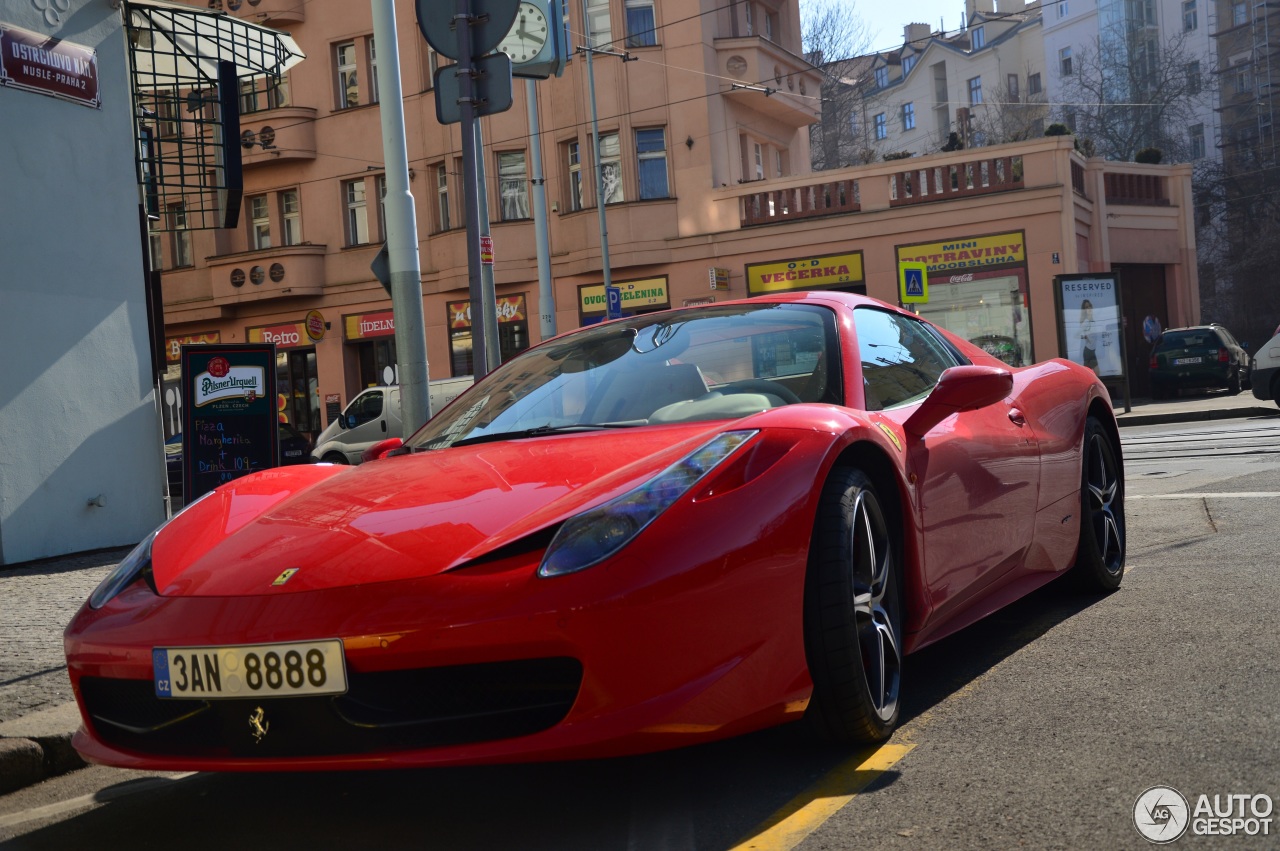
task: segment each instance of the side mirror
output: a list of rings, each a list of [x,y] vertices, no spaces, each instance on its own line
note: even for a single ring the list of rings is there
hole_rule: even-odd
[[[390,452],[400,447],[403,443],[402,439],[398,437],[393,437],[374,443],[362,452],[361,457],[362,462],[367,462],[379,460],[385,457]]]
[[[936,386],[904,424],[904,430],[916,436],[922,436],[944,419],[954,413],[981,408],[1004,399],[1011,392],[1013,384],[1012,374],[1006,369],[996,367],[972,365],[963,365],[950,368],[943,372]]]

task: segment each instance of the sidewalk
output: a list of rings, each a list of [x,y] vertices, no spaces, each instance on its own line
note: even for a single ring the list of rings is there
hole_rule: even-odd
[[[0,571],[0,596],[11,615],[0,626],[0,639],[6,647],[22,649],[17,663],[0,668],[0,794],[5,794],[84,765],[69,743],[81,719],[71,696],[62,656],[61,631],[93,588],[127,552],[128,548],[50,559]],[[1169,401],[1133,400],[1127,413],[1121,398],[1115,410],[1121,427],[1253,417],[1280,417],[1280,406],[1258,400],[1247,391],[1233,397],[1217,392]]]

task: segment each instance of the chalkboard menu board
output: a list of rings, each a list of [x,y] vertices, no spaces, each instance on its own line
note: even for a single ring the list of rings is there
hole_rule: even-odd
[[[250,473],[278,466],[275,348],[273,344],[182,345],[180,357],[183,393],[183,482],[184,500],[187,504],[220,485]]]

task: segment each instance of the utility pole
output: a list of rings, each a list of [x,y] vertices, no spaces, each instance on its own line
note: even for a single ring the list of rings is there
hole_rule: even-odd
[[[532,195],[538,270],[540,317],[540,340],[547,340],[557,334],[554,288],[551,276],[549,238],[545,192],[545,183],[543,175],[536,85],[533,79],[527,78],[525,82],[530,138],[531,171],[533,188]]]
[[[387,226],[386,242],[395,330],[397,365],[401,390],[403,437],[407,437],[420,428],[431,416],[428,388],[428,366],[425,339],[425,326],[414,198],[410,192],[397,34],[393,0],[371,0],[376,43],[386,58],[377,67],[386,185],[385,215]]]
[[[596,198],[600,233],[603,282],[606,289],[612,285],[608,242],[601,154],[593,63],[593,54],[598,54],[622,57],[624,62],[630,60],[629,55],[622,52],[600,49],[587,45],[578,49],[585,53],[591,105],[592,131],[594,155]]]
[[[496,290],[494,282],[494,262],[481,262],[481,291],[484,309],[477,318],[474,303],[472,307],[473,351],[484,340],[485,361],[490,371],[501,363],[500,345],[496,313]],[[482,127],[478,116],[475,120],[475,156],[478,190],[478,224],[482,242],[487,241],[492,246],[490,219],[487,202],[487,189],[486,168],[483,149]],[[483,323],[483,334],[476,338],[475,329]],[[476,372],[477,379],[484,373]]]

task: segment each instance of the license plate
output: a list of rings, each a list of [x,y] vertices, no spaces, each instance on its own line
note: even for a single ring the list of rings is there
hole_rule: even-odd
[[[154,691],[159,698],[216,699],[301,696],[346,693],[347,687],[342,640],[335,639],[308,642],[212,647],[153,648]]]
[[[1184,358],[1177,358],[1172,361],[1174,365],[1196,364],[1201,363],[1203,359],[1200,357],[1188,357]]]

